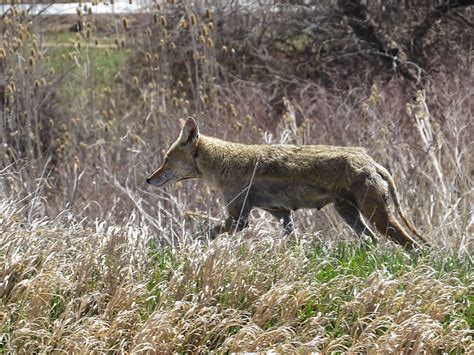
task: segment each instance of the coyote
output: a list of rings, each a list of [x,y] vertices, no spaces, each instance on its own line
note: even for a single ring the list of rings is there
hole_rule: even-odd
[[[372,159],[362,148],[319,145],[296,146],[292,145],[248,145],[229,142],[199,134],[198,124],[191,116],[185,121],[181,119],[182,129],[180,135],[165,155],[164,162],[158,170],[146,179],[147,183],[158,187],[178,181],[194,178],[200,178],[220,191],[227,207],[228,217],[223,225],[213,228],[212,237],[220,233],[241,229],[248,225],[248,218],[252,208],[257,207],[269,212],[281,222],[286,233],[290,233],[293,228],[291,212],[303,208],[314,208],[319,209],[328,204],[333,203],[336,210],[345,222],[352,227],[358,236],[367,235],[376,243],[376,236],[361,217],[372,223],[378,231],[408,249],[421,248],[420,244],[409,235],[394,217],[389,208],[389,193],[398,213],[410,231],[427,244],[402,212],[393,179],[387,170]]]

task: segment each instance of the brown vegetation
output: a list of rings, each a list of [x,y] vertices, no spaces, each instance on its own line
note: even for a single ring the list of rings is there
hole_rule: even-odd
[[[379,55],[372,53],[373,44],[352,30],[347,8],[324,1],[312,6],[281,4],[243,7],[231,3],[227,6],[205,7],[183,3],[163,5],[152,14],[115,18],[83,15],[84,31],[66,40],[74,48],[60,51],[45,45],[52,41],[44,30],[44,17],[31,18],[15,11],[7,13],[1,27],[4,34],[2,61],[3,73],[1,163],[10,173],[8,179],[1,179],[5,190],[18,193],[23,197],[44,196],[45,213],[53,216],[66,208],[83,218],[121,218],[135,208],[153,224],[163,200],[163,194],[144,188],[143,178],[161,159],[161,152],[177,129],[177,119],[191,113],[201,121],[209,134],[244,143],[273,142],[312,144],[362,145],[401,180],[403,200],[419,196],[410,207],[418,225],[439,245],[449,244],[464,245],[470,220],[467,198],[470,190],[469,129],[471,106],[468,99],[471,83],[465,80],[469,66],[468,55],[471,32],[465,23],[472,13],[471,7],[451,9],[439,24],[424,35],[425,87],[416,94],[411,83],[383,64]],[[409,43],[412,31],[432,9],[421,4],[388,2],[382,7],[372,3],[362,9],[374,24],[373,31],[390,32],[397,43]],[[185,183],[175,199],[192,211],[209,211],[213,217],[222,218],[211,201],[213,192],[189,195],[195,188],[193,183]],[[164,202],[177,222],[183,218],[175,202]],[[308,214],[303,225],[318,223],[327,228],[323,219]],[[97,68],[94,63],[99,60],[106,63]],[[161,223],[174,223],[165,218]]]
[[[220,2],[165,1],[148,13],[104,18],[85,10],[70,23],[81,21],[82,32],[56,32],[43,24],[55,18],[32,17],[12,6],[0,22],[0,281],[0,350],[42,352],[58,350],[77,351],[153,350],[162,338],[171,351],[254,351],[276,349],[280,351],[403,351],[410,348],[428,352],[472,352],[472,223],[472,78],[473,8],[470,1],[444,2],[448,7],[431,6],[430,1],[331,1],[327,0],[244,5],[236,1]],[[198,182],[183,182],[163,190],[146,187],[144,179],[162,160],[163,149],[171,143],[178,128],[178,118],[195,115],[209,135],[243,143],[329,144],[362,146],[396,177],[403,207],[436,250],[428,261],[381,247],[358,259],[361,250],[347,254],[334,247],[334,241],[354,241],[349,228],[340,227],[332,208],[297,215],[299,245],[280,237],[266,213],[253,212],[249,230],[208,243],[197,240],[225,215],[217,193]],[[395,268],[386,273],[393,260],[395,265],[408,265],[403,272]],[[367,265],[374,265],[366,273],[356,274]],[[314,260],[310,251],[324,249]]]

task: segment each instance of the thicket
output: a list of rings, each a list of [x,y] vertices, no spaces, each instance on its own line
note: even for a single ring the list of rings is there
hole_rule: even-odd
[[[0,137],[0,185],[5,196],[17,196],[33,211],[51,216],[67,211],[86,224],[97,218],[119,221],[133,213],[138,219],[154,226],[164,240],[171,242],[175,239],[174,229],[185,221],[191,230],[206,229],[202,219],[221,219],[224,213],[215,192],[197,182],[187,182],[164,191],[146,187],[143,178],[159,165],[164,149],[176,138],[179,118],[192,114],[199,121],[204,133],[242,142],[269,142],[361,145],[391,170],[401,190],[403,203],[416,223],[435,244],[464,249],[472,232],[472,213],[469,198],[472,194],[471,60],[473,10],[471,1],[339,1],[196,2],[180,1],[161,2],[142,15],[94,16],[94,6],[84,5],[76,17],[67,19],[80,31],[63,41],[50,28],[59,17],[32,16],[13,5],[2,16]],[[347,233],[329,209],[322,212],[330,219],[313,212],[297,214],[302,231],[318,228]]]

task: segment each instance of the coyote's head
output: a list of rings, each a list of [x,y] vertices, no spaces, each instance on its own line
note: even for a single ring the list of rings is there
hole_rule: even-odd
[[[196,178],[200,176],[195,159],[197,143],[199,136],[199,130],[196,122],[192,117],[188,117],[186,121],[181,120],[182,124],[182,129],[179,137],[173,144],[167,152],[165,156],[164,161],[159,169],[146,179],[146,182],[157,187],[163,186],[166,184],[173,183],[178,181],[192,178]]]

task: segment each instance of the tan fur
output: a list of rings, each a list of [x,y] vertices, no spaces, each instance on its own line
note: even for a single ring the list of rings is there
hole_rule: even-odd
[[[200,134],[196,122],[192,117],[185,122],[180,136],[167,153],[163,165],[146,181],[156,186],[162,186],[167,183],[191,178],[200,178],[220,191],[226,204],[229,215],[224,226],[216,228],[216,233],[246,227],[250,211],[254,207],[261,208],[269,212],[282,221],[287,232],[293,230],[290,211],[302,208],[320,208],[333,202],[336,210],[359,236],[363,234],[370,236],[375,241],[375,235],[361,218],[361,214],[375,226],[377,230],[408,249],[419,247],[393,216],[389,207],[389,193],[393,200],[397,211],[410,230],[419,236],[415,229],[402,212],[393,180],[387,170],[378,164],[362,148],[319,145],[296,146],[292,145],[248,145],[228,142]]]

